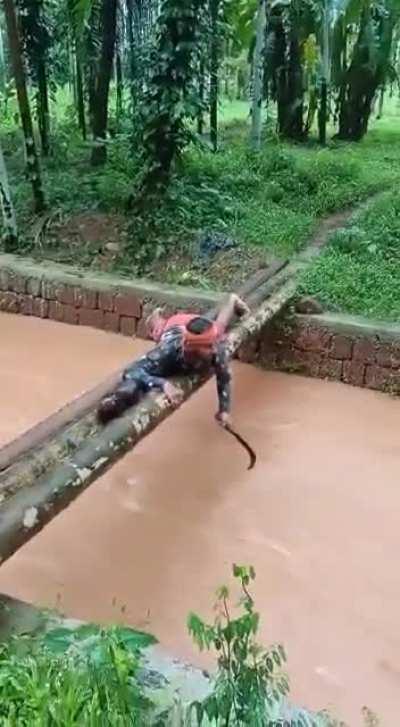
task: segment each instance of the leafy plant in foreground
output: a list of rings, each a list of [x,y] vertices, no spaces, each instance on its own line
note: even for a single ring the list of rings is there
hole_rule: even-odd
[[[154,642],[152,637],[123,628],[117,628],[104,631],[93,625],[84,625],[75,629],[55,628],[46,635],[43,642],[37,643],[31,639],[24,641],[21,637],[0,649],[0,724],[21,727],[72,727],[80,725],[91,727],[125,727],[142,724],[152,704],[144,697],[136,675],[140,665],[140,649]]]
[[[217,593],[215,624],[207,624],[198,616],[192,613],[189,617],[188,624],[189,631],[200,650],[214,648],[218,655],[218,667],[212,692],[201,702],[195,702],[192,706],[200,725],[206,717],[214,725],[250,725],[254,727],[265,725],[267,719],[273,717],[273,712],[289,691],[288,677],[281,669],[286,660],[284,648],[279,644],[266,650],[256,642],[260,616],[255,608],[253,599],[249,591],[250,582],[256,578],[254,568],[234,565],[233,574],[240,584],[242,594],[240,600],[242,612],[236,619],[232,617],[229,602],[229,589],[223,585]]]

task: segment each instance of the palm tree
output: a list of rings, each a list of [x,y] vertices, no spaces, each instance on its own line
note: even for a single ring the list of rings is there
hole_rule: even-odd
[[[338,19],[336,29],[335,59],[336,63],[336,81],[339,93],[339,127],[337,136],[341,139],[359,141],[367,131],[374,100],[378,91],[385,83],[390,72],[393,46],[394,29],[399,19],[399,3],[394,0],[388,0],[386,5],[370,0],[365,0],[358,5],[358,15],[354,23],[354,7],[350,4]],[[355,33],[349,24],[352,19],[355,27]]]
[[[27,62],[30,78],[37,88],[37,114],[42,153],[48,155],[50,147],[50,121],[49,98],[48,70],[49,66],[48,59],[51,42],[51,33],[49,17],[44,13],[44,0],[19,0],[19,18],[22,46]]]
[[[101,26],[102,38],[100,56],[96,77],[95,86],[95,93],[93,101],[92,118],[92,127],[95,144],[93,148],[91,161],[92,165],[96,166],[104,164],[107,158],[106,143],[106,138],[108,115],[108,103],[110,83],[115,50],[116,40],[117,8],[118,4],[117,0],[102,0],[101,19]]]
[[[217,151],[218,141],[218,94],[219,72],[219,49],[220,45],[218,24],[219,8],[220,4],[219,0],[210,0],[209,5],[211,31],[210,64],[210,135],[211,145],[214,151]]]
[[[34,137],[31,113],[27,89],[17,17],[14,4],[14,0],[4,0],[4,9],[7,27],[9,45],[12,68],[15,82],[25,145],[27,174],[31,184],[33,193],[35,212],[41,212],[45,207],[45,202],[43,190],[39,162]]]
[[[259,150],[261,142],[261,136],[262,118],[261,113],[263,93],[264,54],[266,19],[266,0],[259,0],[256,23],[256,40],[253,58],[253,82],[252,86],[253,90],[252,111],[251,142],[254,149]]]

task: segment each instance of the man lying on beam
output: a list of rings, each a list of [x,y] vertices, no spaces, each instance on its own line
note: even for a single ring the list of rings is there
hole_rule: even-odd
[[[226,332],[235,315],[242,317],[250,311],[244,301],[235,294],[231,294],[228,300],[222,307],[215,320],[196,314],[177,314],[167,318],[163,317],[161,309],[154,310],[146,322],[149,335],[158,345],[124,371],[121,382],[114,392],[104,398],[99,405],[98,414],[100,421],[105,424],[112,419],[119,416],[130,407],[136,404],[144,393],[154,389],[162,391],[171,403],[178,404],[181,397],[180,390],[169,381],[170,377],[208,372],[215,372],[219,405],[216,419],[224,427],[230,426],[231,387],[231,376],[228,351],[224,340]]]

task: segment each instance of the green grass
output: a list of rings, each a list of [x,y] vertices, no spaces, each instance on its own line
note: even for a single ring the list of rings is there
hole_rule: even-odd
[[[347,228],[338,232],[333,236],[329,246],[324,253],[305,274],[301,282],[300,292],[315,295],[331,310],[363,315],[371,318],[398,322],[400,318],[400,196],[397,190],[384,193],[358,214]]]
[[[260,154],[252,153],[248,141],[248,104],[241,101],[221,103],[221,149],[213,155],[206,145],[189,148],[164,200],[145,218],[125,217],[125,202],[133,191],[140,166],[137,150],[132,147],[128,120],[119,135],[109,143],[109,160],[106,168],[93,170],[89,165],[90,147],[82,142],[68,115],[68,95],[63,91],[58,99],[63,118],[56,123],[52,157],[43,163],[45,185],[50,208],[67,216],[87,210],[121,214],[127,229],[122,254],[112,263],[118,271],[151,274],[154,255],[169,260],[172,254],[177,257],[173,274],[178,279],[186,274],[193,243],[200,231],[222,232],[234,238],[246,248],[263,250],[268,257],[292,255],[302,247],[321,217],[362,200],[374,192],[398,182],[400,177],[400,124],[396,116],[398,105],[391,99],[385,119],[373,123],[373,128],[361,144],[332,143],[323,150],[312,140],[306,147],[281,143],[268,130]],[[33,248],[34,221],[31,210],[31,191],[24,177],[21,137],[17,131],[8,128],[4,144],[11,183],[22,235],[20,252],[87,265],[97,265],[98,246],[83,245],[70,249],[60,236],[48,234],[41,247]],[[213,279],[204,283],[213,285]]]

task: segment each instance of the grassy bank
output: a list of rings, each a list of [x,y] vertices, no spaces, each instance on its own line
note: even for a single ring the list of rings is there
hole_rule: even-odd
[[[301,292],[317,296],[328,309],[367,316],[373,318],[399,322],[400,318],[400,196],[397,189],[381,195],[357,215],[346,229],[336,232],[324,253],[305,274],[301,282]]]
[[[58,126],[53,142],[53,153],[45,163],[44,174],[50,212],[44,223],[33,218],[31,211],[31,194],[24,175],[20,140],[16,132],[10,131],[3,139],[21,231],[20,253],[97,268],[117,270],[128,275],[143,274],[174,283],[191,283],[206,287],[234,287],[266,261],[276,256],[290,256],[300,249],[322,216],[352,204],[397,181],[400,176],[400,127],[393,117],[378,123],[361,144],[333,144],[323,150],[315,144],[300,146],[279,143],[271,133],[266,136],[261,153],[256,155],[249,149],[247,121],[240,119],[246,108],[242,101],[223,105],[220,152],[212,154],[205,142],[189,148],[163,202],[143,219],[126,214],[126,201],[133,190],[140,165],[130,134],[121,132],[109,144],[109,164],[103,169],[92,169],[89,164],[90,148],[82,143],[73,127],[64,122]],[[236,246],[205,259],[199,257],[199,239],[211,233],[235,242]]]

